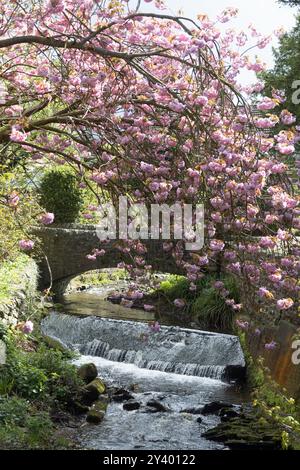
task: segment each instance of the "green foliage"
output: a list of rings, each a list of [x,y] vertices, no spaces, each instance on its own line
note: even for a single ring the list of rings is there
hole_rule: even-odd
[[[270,370],[264,366],[264,362],[262,358],[254,359],[248,350],[246,332],[239,332],[240,341],[244,354],[247,366],[247,383],[249,388],[252,393],[254,410],[258,423],[268,423],[272,425],[274,431],[279,430],[281,437],[281,443],[283,450],[292,449],[300,449],[300,420],[299,405],[298,407],[295,400],[287,395],[287,391],[279,386],[272,378],[270,374]]]
[[[257,389],[262,386],[263,386],[265,378],[264,377],[264,373],[262,369],[256,362],[251,355],[248,350],[245,332],[241,332],[239,329],[238,333],[240,341],[243,351],[247,367],[247,383],[250,389],[253,390]]]
[[[157,296],[163,296],[171,302],[178,298],[185,300],[186,304],[183,314],[188,314],[194,319],[204,328],[211,328],[224,331],[232,330],[235,314],[232,308],[227,305],[225,301],[226,299],[220,295],[219,291],[214,288],[213,283],[217,280],[215,275],[208,275],[204,277],[196,283],[197,291],[191,291],[189,282],[186,277],[170,275],[168,279],[162,282]],[[228,298],[233,299],[238,303],[240,300],[239,290],[234,278],[225,275],[221,280],[224,284],[225,288],[229,293]]]
[[[270,96],[273,88],[285,91],[287,101],[281,105],[281,109],[287,109],[291,112],[300,117],[299,105],[294,103],[292,98],[296,90],[292,86],[294,81],[299,80],[300,58],[300,18],[298,15],[296,26],[291,31],[284,34],[280,39],[278,49],[273,49],[273,52],[275,60],[275,65],[273,69],[262,74],[262,77],[266,84],[266,94]]]
[[[0,174],[0,264],[6,260],[14,260],[20,253],[18,241],[29,238],[30,227],[34,224],[35,217],[41,210],[36,202],[32,197],[32,193],[26,180],[26,176],[18,166],[16,173],[8,173]],[[19,203],[15,208],[8,207],[7,200],[12,194],[21,199]]]
[[[66,354],[58,350],[48,349],[45,345],[41,345],[36,353],[30,356],[30,363],[31,367],[37,367],[44,371],[47,377],[47,393],[55,403],[55,405],[65,409],[75,398],[79,394],[80,388],[83,384],[82,380],[78,377],[76,367],[68,362]]]
[[[0,447],[10,449],[22,449],[50,448],[58,446],[53,437],[54,427],[47,413],[37,409],[27,401],[16,396],[10,397],[0,397]]]
[[[199,297],[197,297],[193,304],[192,309],[193,315],[198,317],[198,321],[204,326],[211,327],[222,330],[231,330],[233,323],[235,313],[232,308],[227,305],[224,298],[220,296],[220,295],[213,287],[204,289]]]
[[[7,363],[1,366],[0,381],[0,448],[57,448],[69,446],[67,442],[55,437],[55,427],[51,420],[51,415],[57,411],[67,411],[72,410],[73,403],[79,395],[83,384],[82,380],[77,376],[76,367],[68,362],[71,355],[52,349],[48,349],[46,345],[40,342],[36,349],[26,353],[22,348],[26,342],[32,342],[33,338],[24,338],[23,334],[0,324],[0,334],[7,347]],[[33,341],[37,344],[37,337]]]
[[[40,184],[39,190],[40,196],[40,202],[47,212],[52,212],[55,216],[55,222],[60,223],[74,223],[78,217],[83,202],[82,199],[82,195],[75,176],[73,172],[64,168],[56,168],[45,173]]]
[[[19,288],[20,275],[25,268],[28,263],[28,256],[20,254],[13,260],[8,260],[0,266],[0,300],[5,299],[12,298],[14,294]]]
[[[120,281],[121,280],[126,280],[128,277],[128,275],[124,269],[115,269],[110,272],[106,272],[96,271],[85,273],[72,280],[70,284],[73,289],[84,284],[95,286],[103,286],[112,284]]]
[[[263,366],[263,362],[261,360],[258,364],[261,374],[263,374],[264,378],[263,384],[254,391],[254,400],[253,404],[261,418],[273,423],[274,427],[278,427],[281,431],[282,448],[285,450],[290,449],[300,450],[300,416],[299,409],[296,404],[295,399],[287,396],[287,391],[279,386],[271,377],[268,369]]]

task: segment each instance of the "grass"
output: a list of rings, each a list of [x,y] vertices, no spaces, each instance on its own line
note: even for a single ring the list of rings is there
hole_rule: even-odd
[[[71,282],[71,287],[78,287],[86,284],[94,286],[103,286],[118,282],[121,280],[125,280],[129,277],[125,270],[121,269],[114,269],[109,272],[101,271],[95,271],[86,273],[79,276],[72,281]]]
[[[160,309],[167,308],[171,309],[171,313],[179,314],[185,319],[196,322],[200,327],[210,329],[221,331],[232,331],[235,314],[232,308],[227,305],[224,298],[220,294],[213,286],[214,282],[218,279],[213,275],[208,275],[204,277],[196,283],[196,291],[189,291],[190,284],[186,277],[170,275],[167,280],[163,281],[158,289],[154,294],[160,304]],[[239,290],[235,279],[229,276],[223,276],[220,280],[223,282],[225,287],[229,292],[228,298],[233,299],[238,303],[240,299]],[[179,310],[175,308],[173,303],[175,299],[183,299],[185,302],[185,308]]]

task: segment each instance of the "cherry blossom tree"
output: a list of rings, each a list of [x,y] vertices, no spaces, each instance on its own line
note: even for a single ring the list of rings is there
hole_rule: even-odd
[[[217,23],[226,23],[237,14],[236,9],[228,8],[214,21],[199,13],[197,20],[167,14],[162,1],[151,2],[156,6],[155,13],[144,12],[142,0],[132,7],[127,0],[38,0],[30,2],[9,0],[0,5],[1,55],[0,102],[1,114],[0,142],[1,148],[0,161],[3,171],[19,162],[29,165],[69,164],[76,170],[82,185],[93,190],[94,183],[114,200],[125,193],[132,202],[157,203],[205,203],[205,247],[201,252],[186,253],[181,242],[165,243],[166,255],[172,253],[178,264],[186,273],[193,289],[210,264],[220,265],[239,279],[245,294],[244,307],[277,319],[286,309],[296,315],[299,302],[299,244],[296,236],[299,229],[299,200],[289,179],[285,160],[293,153],[300,134],[293,115],[285,109],[278,118],[275,112],[282,99],[279,92],[271,98],[261,98],[257,106],[262,115],[254,115],[249,105],[251,94],[262,91],[264,85],[259,82],[247,87],[239,86],[239,73],[244,69],[260,72],[265,68],[262,62],[247,55],[247,50],[253,47],[264,48],[272,38],[260,35],[252,25],[247,32],[229,29],[222,35]],[[145,249],[142,242],[128,243],[123,252],[130,253],[132,268],[138,274],[143,266],[142,256]],[[13,195],[3,197],[6,204],[18,205]],[[237,311],[243,307],[228,297],[227,302]],[[289,130],[275,131],[282,122]],[[224,288],[221,295],[229,295]]]

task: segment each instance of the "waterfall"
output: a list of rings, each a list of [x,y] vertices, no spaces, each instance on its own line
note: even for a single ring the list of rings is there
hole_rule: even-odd
[[[42,333],[60,340],[70,348],[79,350],[82,355],[97,356],[112,361],[133,364],[140,368],[191,376],[203,377],[221,380],[230,378],[226,372],[229,366],[244,368],[245,364],[244,358],[238,338],[234,336],[184,329],[177,327],[161,327],[161,331],[153,333],[146,323],[138,322],[117,320],[95,317],[80,318],[68,315],[53,313],[42,321]]]

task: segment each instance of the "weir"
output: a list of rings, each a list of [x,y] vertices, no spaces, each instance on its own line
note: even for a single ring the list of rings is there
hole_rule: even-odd
[[[70,315],[53,313],[42,321],[42,330],[44,334],[61,341],[69,348],[79,350],[82,355],[100,357],[112,361],[133,364],[140,368],[184,375],[210,378],[229,381],[242,375],[245,369],[245,362],[239,339],[235,336],[167,326],[162,326],[160,332],[152,332],[148,325],[141,322],[127,321],[95,317],[80,318]]]

